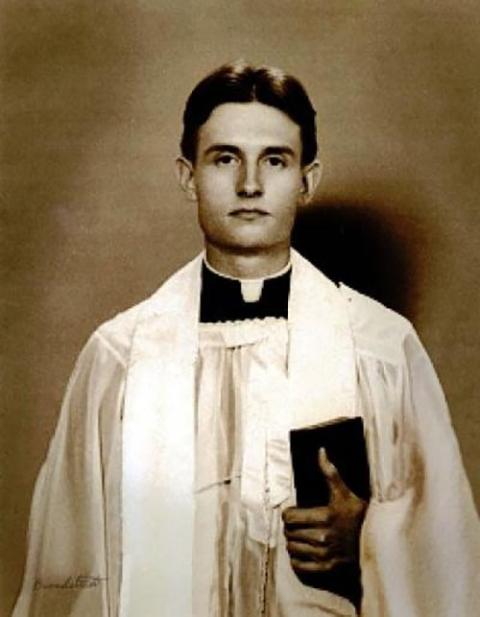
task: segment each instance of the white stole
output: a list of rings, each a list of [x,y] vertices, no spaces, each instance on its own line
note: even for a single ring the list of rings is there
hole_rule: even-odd
[[[143,306],[134,336],[128,373],[123,423],[122,504],[123,553],[122,558],[121,617],[198,617],[192,604],[192,562],[194,507],[194,386],[198,333],[200,286],[202,256],[198,256],[172,277]],[[336,286],[296,252],[292,250],[292,274],[289,304],[289,352],[288,357],[289,395],[294,427],[305,426],[341,416],[353,416],[356,412],[355,392],[356,388],[355,357],[345,298]]]

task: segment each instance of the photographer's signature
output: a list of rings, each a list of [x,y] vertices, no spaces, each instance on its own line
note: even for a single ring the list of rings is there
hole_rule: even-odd
[[[106,578],[95,576],[80,575],[78,576],[68,576],[63,582],[51,583],[45,583],[39,580],[36,580],[34,586],[34,590],[47,589],[84,589],[97,587],[101,582],[106,580]]]

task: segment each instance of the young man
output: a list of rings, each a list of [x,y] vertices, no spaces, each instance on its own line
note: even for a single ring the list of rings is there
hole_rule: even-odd
[[[369,617],[469,617],[480,613],[480,528],[442,392],[430,363],[408,321],[347,287],[334,285],[289,246],[296,211],[310,200],[319,179],[314,110],[300,82],[278,70],[235,64],[222,67],[198,84],[187,102],[178,171],[180,183],[188,198],[197,205],[206,251],[173,276],[151,298],[99,327],[81,353],[68,388],[57,429],[36,487],[32,508],[29,550],[24,583],[14,616],[222,617],[311,617],[360,614]],[[363,417],[368,452],[372,499],[367,503],[350,491],[323,451],[318,460],[330,488],[330,504],[316,508],[295,507],[288,431],[342,417]],[[323,585],[324,573],[348,573],[339,593]]]

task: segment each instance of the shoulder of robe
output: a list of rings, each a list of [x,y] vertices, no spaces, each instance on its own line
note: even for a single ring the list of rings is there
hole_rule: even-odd
[[[96,329],[89,342],[108,348],[122,364],[127,364],[134,333],[137,324],[143,312],[148,309],[148,305],[152,298],[149,298],[121,312],[103,323]]]
[[[137,304],[119,313],[99,326],[93,334],[87,346],[96,344],[108,348],[117,358],[121,363],[127,364],[135,331],[138,324],[150,319],[156,314],[169,313],[176,313],[181,309],[187,295],[186,290],[191,286],[192,274],[201,257],[197,255],[195,259],[185,265],[166,279],[158,289],[149,297]]]
[[[381,360],[395,363],[402,362],[405,356],[405,341],[412,336],[415,336],[414,329],[409,320],[375,300],[341,283],[340,290],[347,301],[351,326],[356,348],[358,352],[376,356]]]

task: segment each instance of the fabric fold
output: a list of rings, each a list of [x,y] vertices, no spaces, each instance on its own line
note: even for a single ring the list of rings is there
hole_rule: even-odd
[[[287,493],[286,432],[342,416],[364,416],[373,494],[361,533],[361,565],[364,594],[361,617],[469,617],[480,614],[480,526],[441,388],[427,356],[409,322],[384,307],[343,286],[339,289],[296,253],[292,252],[285,387],[278,386],[249,429],[249,439],[261,438],[265,447],[263,456],[245,449],[248,461],[243,485],[242,456],[229,461],[231,473],[218,488],[219,494],[232,485],[258,515],[258,528],[240,516],[232,504],[231,524],[219,537],[209,519],[195,520],[209,496],[208,478],[198,479],[199,459],[214,453],[195,453],[196,372],[198,365],[200,273],[201,255],[166,282],[150,299],[102,325],[85,346],[71,378],[47,459],[38,479],[32,505],[27,566],[14,617],[50,617],[56,614],[72,617],[222,617],[222,607],[233,602],[233,617],[257,617],[265,606],[269,617],[319,617],[333,614],[352,617],[356,612],[346,599],[300,584],[291,568],[280,518],[282,508],[295,503],[293,492]],[[246,566],[232,578],[223,560],[229,547],[240,552]],[[261,403],[263,366],[271,366],[275,353],[267,358],[257,355],[255,391]],[[218,563],[215,586],[223,590],[221,598],[213,597],[207,563]],[[273,582],[252,594],[247,593],[259,579]],[[238,532],[245,542],[232,545]]]

